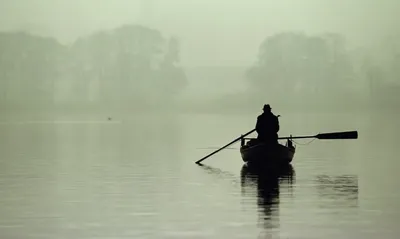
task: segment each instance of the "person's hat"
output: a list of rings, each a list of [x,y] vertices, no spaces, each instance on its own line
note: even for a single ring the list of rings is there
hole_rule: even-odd
[[[271,110],[271,108],[269,104],[265,104],[263,108],[263,110]]]

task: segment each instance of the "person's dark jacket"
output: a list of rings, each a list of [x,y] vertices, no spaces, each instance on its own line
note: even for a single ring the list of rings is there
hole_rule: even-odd
[[[273,139],[277,138],[277,134],[280,128],[279,123],[278,117],[276,116],[271,112],[264,112],[264,113],[257,117],[256,130],[258,134],[258,138],[263,139]]]

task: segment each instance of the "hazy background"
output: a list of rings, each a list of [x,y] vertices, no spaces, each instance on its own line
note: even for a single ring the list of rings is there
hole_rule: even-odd
[[[36,102],[36,106],[76,108],[76,104],[89,107],[112,107],[134,104],[168,105],[180,108],[210,110],[211,105],[217,110],[229,108],[245,109],[257,103],[257,107],[266,102],[282,107],[299,108],[289,101],[300,101],[308,107],[318,107],[316,101],[323,102],[325,108],[339,97],[344,100],[340,104],[352,103],[352,108],[367,108],[374,104],[382,105],[393,104],[397,99],[398,68],[400,64],[398,18],[400,11],[400,3],[394,0],[374,1],[333,1],[329,0],[279,1],[238,0],[234,1],[123,0],[107,1],[74,0],[70,1],[52,0],[12,1],[2,0],[0,8],[0,28],[3,39],[0,46],[2,59],[2,105],[12,109]],[[136,49],[145,49],[144,44],[156,51],[146,51],[141,63],[134,57]],[[24,77],[14,72],[30,72]],[[31,35],[20,36],[16,32],[25,32]],[[146,65],[152,65],[152,69],[144,69]],[[266,47],[260,47],[270,39]],[[27,85],[36,85],[37,90]],[[143,42],[135,45],[134,40]]]
[[[67,0],[0,0],[0,237],[6,238],[177,238],[271,238],[398,238],[399,205],[398,152],[399,117],[397,107],[400,100],[400,60],[399,1],[337,0],[273,0],[192,1],[188,0]],[[207,159],[205,168],[195,165],[195,161],[254,127],[256,118],[265,103],[271,103],[274,113],[281,114],[279,135],[299,135],[350,130],[358,130],[358,140],[299,140],[295,142],[297,148],[292,169],[279,179],[265,180],[264,175],[246,171],[236,145]]]
[[[291,0],[275,1],[269,0],[265,1],[253,0],[221,1],[204,0],[200,1],[164,0],[120,0],[110,1],[76,0],[67,1],[57,0],[36,0],[28,1],[18,0],[12,1],[2,0],[0,11],[0,26],[1,30],[18,29],[54,37],[62,43],[73,43],[78,37],[90,34],[95,31],[115,28],[125,24],[143,24],[157,29],[167,35],[178,35],[184,43],[182,47],[182,64],[186,66],[213,65],[247,65],[253,63],[259,45],[265,37],[281,31],[294,30],[300,30],[309,33],[334,32],[345,35],[350,47],[378,44],[389,35],[398,34],[398,28],[397,23],[400,10],[400,2],[393,0],[358,0],[350,1],[316,0],[305,0],[299,1]]]

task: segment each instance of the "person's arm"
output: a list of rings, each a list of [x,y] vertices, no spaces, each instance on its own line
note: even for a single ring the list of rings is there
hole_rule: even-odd
[[[256,127],[255,128],[257,133],[259,133],[261,125],[260,122],[260,120],[261,122],[260,117],[257,117]]]
[[[280,129],[279,120],[277,116],[276,118],[276,131],[277,133]]]

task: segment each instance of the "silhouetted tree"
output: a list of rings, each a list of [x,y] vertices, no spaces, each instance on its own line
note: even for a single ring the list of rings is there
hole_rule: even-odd
[[[55,39],[42,37],[22,32],[0,32],[0,86],[2,90],[0,96],[0,102],[18,102],[22,104],[33,104],[54,103],[55,97],[65,103],[83,103],[88,102],[90,93],[100,86],[100,98],[95,100],[116,104],[137,102],[141,103],[153,101],[157,104],[172,98],[185,86],[186,78],[183,70],[179,65],[179,41],[175,38],[165,39],[159,31],[138,25],[127,25],[107,31],[100,31],[86,37],[81,37],[71,46],[65,46],[58,43]]]
[[[178,39],[174,37],[171,37],[168,42],[168,46],[163,60],[160,68],[159,77],[167,80],[160,80],[163,84],[165,91],[172,95],[177,93],[182,90],[182,88],[186,86],[187,82],[186,79],[186,75],[183,69],[178,65],[180,61],[180,45]],[[170,84],[170,81],[175,82],[172,84]]]
[[[289,32],[284,32],[272,36],[265,39],[260,46],[258,59],[255,65],[248,70],[247,75],[251,86],[262,91],[269,91],[274,92],[279,91],[286,92],[294,91],[295,87],[300,87],[304,90],[311,90],[320,89],[326,87],[332,88],[336,85],[345,85],[352,77],[353,72],[351,63],[345,47],[344,40],[340,35],[334,34],[327,34],[319,36],[309,36],[303,33]]]
[[[170,87],[181,90],[183,85],[182,82],[186,82],[186,78],[181,68],[175,66],[179,60],[179,45],[176,39],[172,38],[168,41],[163,37],[159,31],[142,26],[136,25],[126,25],[110,31],[105,31],[96,33],[88,37],[81,39],[74,44],[74,51],[80,60],[81,64],[86,65],[85,72],[101,82],[103,91],[103,96],[108,100],[114,100],[118,99],[124,101],[146,100],[157,97],[161,97],[168,98],[177,91],[170,91]]]
[[[3,102],[9,102],[29,104],[42,104],[48,102],[52,102],[53,98],[53,82],[58,73],[58,66],[65,48],[54,39],[36,36],[23,32],[4,32],[0,34],[0,61],[1,83],[3,87]]]

